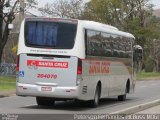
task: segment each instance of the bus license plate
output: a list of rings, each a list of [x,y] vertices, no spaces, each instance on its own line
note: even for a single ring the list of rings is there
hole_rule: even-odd
[[[45,92],[49,91],[52,91],[53,88],[49,86],[42,86],[41,89],[41,91],[47,91]]]

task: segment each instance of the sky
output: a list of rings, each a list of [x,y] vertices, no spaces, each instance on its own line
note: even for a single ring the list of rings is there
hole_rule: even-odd
[[[155,9],[160,8],[160,0],[152,0],[152,3],[156,6],[154,7]]]
[[[40,6],[44,6],[47,2],[50,3],[54,1],[55,0],[37,0],[37,1],[39,5]],[[151,0],[151,2],[156,6],[153,8],[157,9],[155,8],[160,8],[160,0]],[[86,1],[88,0],[84,0]]]

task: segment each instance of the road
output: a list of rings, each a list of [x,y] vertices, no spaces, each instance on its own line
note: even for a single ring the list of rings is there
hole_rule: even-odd
[[[23,114],[83,114],[83,113],[87,114],[91,113],[96,114],[106,114],[111,113],[130,107],[147,102],[158,99],[160,99],[160,93],[159,95],[160,87],[160,80],[157,80],[153,81],[137,81],[136,85],[136,89],[134,94],[131,94],[127,96],[127,100],[123,102],[117,101],[117,98],[115,97],[102,100],[101,101],[100,106],[97,108],[90,108],[85,105],[78,104],[73,101],[61,102],[56,102],[56,105],[53,107],[40,107],[36,105],[36,103],[35,98],[29,97],[22,97],[14,96],[10,97],[0,98],[0,113]]]

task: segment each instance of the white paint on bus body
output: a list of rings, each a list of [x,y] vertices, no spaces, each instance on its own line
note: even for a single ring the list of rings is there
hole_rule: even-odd
[[[133,62],[132,60],[133,56],[129,59],[123,58],[95,56],[86,56],[85,34],[85,30],[89,30],[103,32],[111,35],[111,34],[128,38],[127,42],[130,42],[130,49],[133,50],[132,48],[134,40],[134,36],[132,34],[120,31],[116,28],[111,26],[91,21],[79,20],[71,20],[77,23],[77,27],[75,39],[74,43],[73,48],[69,49],[45,48],[29,46],[26,45],[25,33],[25,26],[27,19],[22,22],[20,31],[18,48],[19,62],[19,71],[24,71],[24,77],[17,77],[17,95],[22,96],[38,96],[45,97],[73,99],[87,100],[91,100],[94,98],[96,87],[99,80],[101,84],[101,98],[116,95],[121,95],[125,94],[126,85],[128,80],[130,81],[129,88],[131,93],[134,90],[135,84],[133,73]],[[28,18],[32,21],[48,21],[44,18]],[[82,63],[80,70],[79,68],[79,59]],[[50,19],[49,22],[54,22],[55,19]],[[62,23],[66,20],[60,19]],[[55,21],[58,22],[58,17]],[[40,82],[42,84],[36,84]],[[54,59],[50,59],[50,57]]]

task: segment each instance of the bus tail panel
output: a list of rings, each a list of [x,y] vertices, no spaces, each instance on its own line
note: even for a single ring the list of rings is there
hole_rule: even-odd
[[[77,74],[77,69],[78,59],[77,57],[65,56],[55,56],[43,55],[25,54],[20,54],[19,58],[19,62],[18,81],[19,83],[36,85],[41,86],[45,86],[41,88],[47,91],[48,90],[49,92],[50,87],[47,88],[47,86],[62,87],[71,87],[76,86]]]

